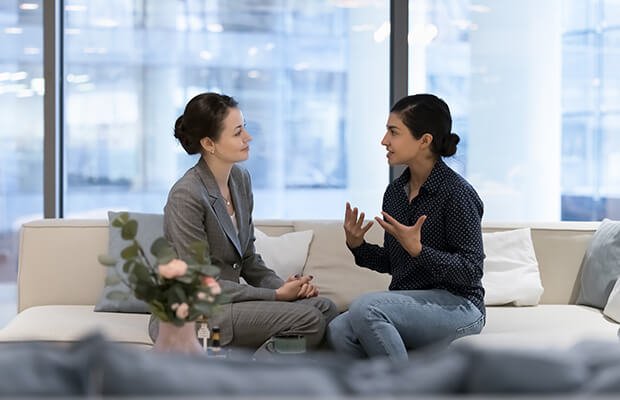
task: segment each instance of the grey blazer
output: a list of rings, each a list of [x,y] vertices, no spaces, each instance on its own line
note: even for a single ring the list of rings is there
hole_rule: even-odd
[[[254,241],[254,226],[252,221],[253,199],[250,176],[246,170],[236,165],[232,168],[229,179],[229,187],[239,231],[238,236],[227,211],[225,203],[214,177],[202,156],[197,164],[186,172],[171,188],[164,211],[164,236],[173,246],[181,258],[189,258],[188,245],[195,241],[204,239],[209,243],[212,260],[221,270],[219,280],[220,286],[231,303],[256,300],[275,300],[275,290],[285,282],[267,267],[260,256],[255,252]],[[232,304],[221,305],[218,313],[209,319],[209,327],[220,326],[222,333],[222,344],[228,344],[232,339]],[[243,277],[248,284],[239,284],[239,277]]]

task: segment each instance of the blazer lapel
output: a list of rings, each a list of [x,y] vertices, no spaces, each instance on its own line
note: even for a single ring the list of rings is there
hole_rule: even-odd
[[[249,234],[249,217],[248,215],[249,211],[248,196],[241,186],[243,177],[236,173],[234,166],[229,180],[229,187],[231,195],[235,208],[235,215],[237,222],[237,226],[239,230],[239,235],[240,249],[247,249],[247,242]]]
[[[230,216],[227,211],[225,201],[222,196],[217,185],[217,183],[205,160],[201,157],[196,165],[201,179],[208,192],[211,204],[210,204],[215,213],[220,226],[234,246],[241,257],[243,255],[239,238],[234,227]]]

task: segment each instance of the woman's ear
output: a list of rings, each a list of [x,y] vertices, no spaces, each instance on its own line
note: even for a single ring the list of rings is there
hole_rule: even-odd
[[[215,150],[215,145],[212,139],[208,137],[205,137],[200,140],[201,147],[203,148],[206,153],[214,154]]]
[[[422,140],[422,144],[428,147],[430,146],[433,140],[433,135],[432,135],[429,133],[425,133],[424,135],[423,133],[421,140]]]

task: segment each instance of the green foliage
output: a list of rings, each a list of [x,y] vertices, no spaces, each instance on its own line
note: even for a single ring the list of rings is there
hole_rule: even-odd
[[[224,301],[219,284],[211,278],[219,276],[219,269],[211,263],[208,242],[193,242],[189,247],[190,259],[180,260],[172,246],[163,238],[156,239],[148,248],[157,261],[151,262],[147,257],[143,247],[136,238],[138,230],[138,222],[130,217],[128,213],[121,213],[111,223],[112,227],[121,229],[121,237],[129,243],[120,253],[120,259],[110,255],[98,255],[98,262],[106,267],[115,268],[115,273],[106,277],[106,285],[113,285],[121,282],[131,290],[135,297],[146,302],[152,313],[162,320],[179,325],[205,316],[209,316],[216,312],[217,305]],[[106,296],[112,300],[126,300],[128,296],[127,292],[113,291]]]
[[[99,263],[105,266],[110,267],[115,267],[117,262],[117,259],[108,255],[99,255],[98,258]]]
[[[121,281],[121,280],[118,274],[110,275],[106,277],[105,281],[105,285],[108,286],[112,286],[122,282]]]

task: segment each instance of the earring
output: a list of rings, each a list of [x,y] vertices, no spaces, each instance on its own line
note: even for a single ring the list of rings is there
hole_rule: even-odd
[[[213,154],[215,153],[215,150],[213,149],[211,149],[210,153]]]

